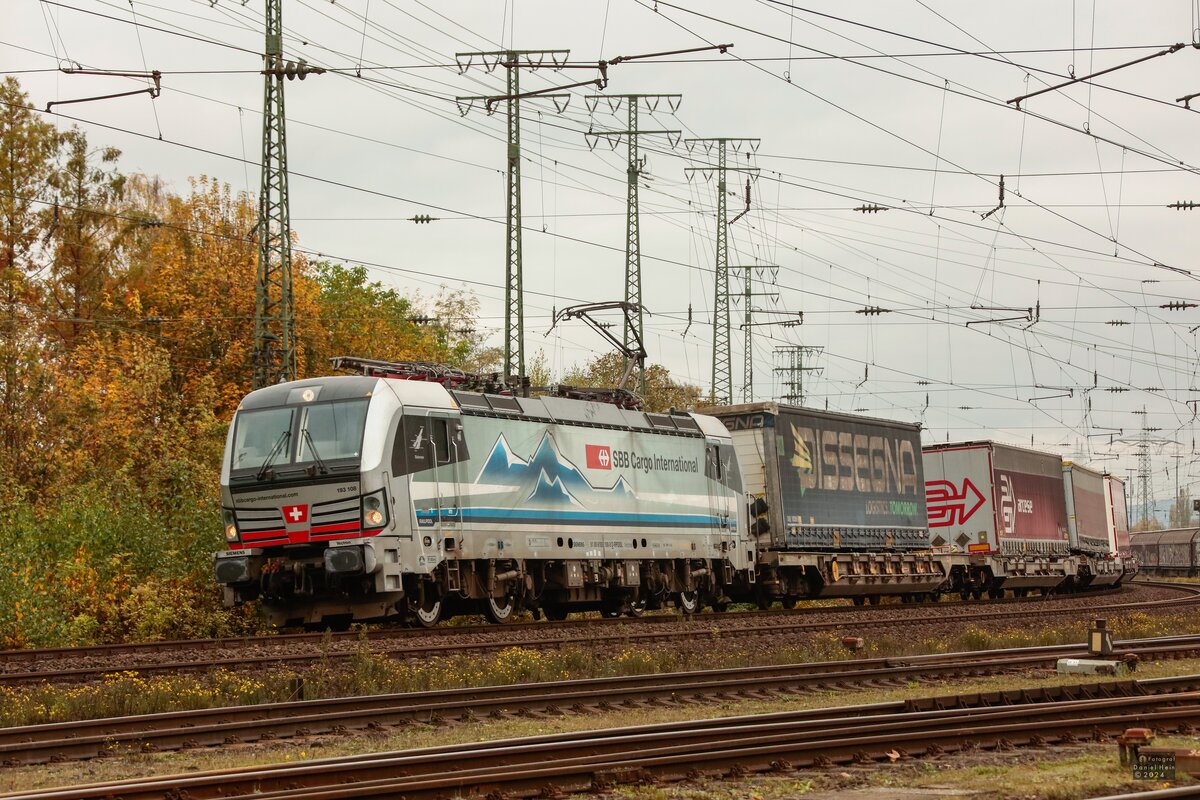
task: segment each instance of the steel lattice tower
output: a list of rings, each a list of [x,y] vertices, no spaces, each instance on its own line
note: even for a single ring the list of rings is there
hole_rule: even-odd
[[[731,364],[728,253],[726,170],[727,149],[723,140],[719,146],[718,167],[715,258],[714,285],[714,321],[712,367],[712,391],[714,402],[724,404],[732,403],[732,368]]]
[[[523,386],[525,371],[523,310],[522,219],[521,208],[520,131],[519,100],[519,69],[507,67],[507,134],[506,255],[504,376],[515,376],[517,387]],[[506,63],[510,64],[517,58],[514,52],[506,54]]]
[[[742,271],[743,283],[744,321],[742,325],[744,336],[743,402],[749,403],[753,401],[754,370],[753,365],[753,328],[757,323],[753,322],[754,309],[753,302],[755,297],[765,296],[778,299],[778,292],[757,292],[753,291],[754,270],[770,270],[773,277],[770,285],[775,285],[774,275],[779,266],[772,265],[758,265],[732,266],[728,268]]]
[[[779,401],[793,405],[803,405],[805,399],[804,376],[806,372],[822,372],[822,367],[805,366],[805,356],[817,356],[823,351],[822,347],[798,345],[775,346],[774,353],[780,364],[773,369],[784,376],[781,380],[782,391],[779,396]]]
[[[524,325],[523,314],[523,265],[521,197],[520,90],[519,73],[522,68],[539,69],[548,58],[552,68],[561,69],[570,51],[561,50],[505,50],[455,53],[460,72],[465,72],[476,58],[480,58],[488,73],[501,66],[506,70],[506,94],[498,96],[465,96],[456,98],[460,106],[463,102],[484,101],[490,114],[495,103],[501,99],[505,101],[507,120],[506,178],[505,309],[504,376],[517,391],[525,391]],[[531,92],[526,97],[536,94],[545,99],[562,100],[568,95]]]
[[[295,378],[297,374],[297,353],[295,336],[287,162],[282,50],[282,0],[266,0],[266,34],[265,38],[262,167],[258,220],[258,255],[256,291],[255,343],[253,357],[253,387],[259,388]]]
[[[638,136],[663,135],[676,144],[682,133],[678,130],[641,130],[639,126],[639,106],[644,103],[650,112],[655,111],[659,102],[666,99],[672,113],[677,109],[682,95],[642,94],[604,95],[611,110],[616,111],[622,102],[627,106],[627,129],[623,131],[587,131],[588,138],[603,137],[611,139],[614,149],[619,138],[627,138],[627,196],[626,251],[624,279],[624,302],[638,304],[638,311],[632,328],[627,317],[623,324],[623,343],[627,351],[643,341],[644,315],[642,308],[642,280],[640,246],[639,182],[646,165],[646,159],[639,155]],[[586,99],[589,109],[594,112],[600,98],[593,96]],[[645,394],[645,374],[639,373],[639,390]]]
[[[698,143],[710,154],[716,149],[717,164],[704,167],[686,168],[689,173],[699,170],[706,172],[715,170],[717,174],[717,194],[714,287],[714,304],[711,400],[716,404],[731,404],[733,396],[728,252],[727,189],[726,174],[730,171],[756,172],[756,169],[727,165],[727,155],[730,148],[737,152],[745,145],[750,153],[756,150],[760,140],[752,139],[719,137],[685,140],[690,151]]]
[[[1153,519],[1154,492],[1152,482],[1152,470],[1149,431],[1143,430],[1141,440],[1138,446],[1138,462],[1139,498],[1142,511],[1142,520],[1148,520]]]

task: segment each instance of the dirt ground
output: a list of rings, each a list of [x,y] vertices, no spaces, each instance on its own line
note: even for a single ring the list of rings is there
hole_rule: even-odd
[[[797,796],[810,800],[1074,800],[1124,792],[1141,791],[1195,784],[1196,780],[1185,777],[1169,784],[1132,780],[1130,768],[1120,766],[1116,744],[1081,743],[1072,745],[995,751],[977,750],[950,754],[931,759],[904,759],[896,762],[819,771],[798,770],[783,774],[751,776],[736,780],[712,778],[664,785],[623,787],[603,795],[587,795],[592,800],[783,800]],[[1186,747],[1200,747],[1200,737],[1161,737],[1155,745]]]

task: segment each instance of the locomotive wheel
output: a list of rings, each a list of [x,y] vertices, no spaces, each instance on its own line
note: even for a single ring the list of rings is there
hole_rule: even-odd
[[[881,601],[881,595],[869,595],[869,601],[870,605],[874,606],[875,605],[879,605]]]
[[[864,596],[856,596],[852,598],[853,605],[857,606],[861,606],[865,605],[866,599]]]
[[[484,615],[490,623],[499,624],[504,624],[510,622],[515,615],[516,607],[513,598],[508,595],[500,599],[492,597],[484,601]]]
[[[415,605],[411,607],[411,617],[417,626],[428,628],[435,626],[442,618],[443,605],[441,599],[431,600],[427,598],[424,604],[420,605]]]
[[[784,596],[781,600],[781,604],[784,609],[794,609],[797,604],[797,598],[790,596]]]
[[[630,617],[641,617],[645,612],[647,608],[647,600],[639,593],[629,601],[628,608],[625,613]]]
[[[621,606],[605,605],[600,611],[602,617],[611,619],[620,617],[622,614]]]
[[[678,594],[676,598],[676,606],[684,615],[691,615],[697,613],[700,608],[700,599],[698,591],[683,591]]]

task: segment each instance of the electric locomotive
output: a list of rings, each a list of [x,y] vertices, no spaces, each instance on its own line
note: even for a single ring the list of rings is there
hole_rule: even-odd
[[[721,609],[753,579],[754,541],[748,536],[741,475],[728,430],[713,417],[685,412],[655,414],[608,403],[553,396],[530,398],[457,388],[461,381],[398,364],[341,358],[337,363],[364,373],[296,381],[260,389],[245,396],[230,427],[220,481],[227,550],[214,554],[214,573],[228,605],[258,599],[275,623],[341,626],[352,622],[398,617],[431,626],[450,613],[482,613],[495,622],[507,621],[522,607],[559,620],[572,610],[598,610],[610,617],[673,603],[687,614],[707,603]]]

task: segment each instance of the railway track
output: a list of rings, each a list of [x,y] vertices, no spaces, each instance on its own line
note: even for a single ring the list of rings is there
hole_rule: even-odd
[[[533,713],[587,712],[648,703],[702,704],[730,697],[762,698],[845,686],[878,687],[1000,673],[1052,666],[1058,658],[1087,656],[1082,644],[896,658],[867,659],[606,678],[314,700],[66,722],[0,729],[0,763],[11,766],[124,753],[169,750],[317,734],[340,733],[420,722],[428,724]],[[1200,655],[1200,635],[1119,641],[1119,652],[1135,654],[1142,660]]]
[[[524,623],[516,625],[439,628],[432,631],[401,629],[366,634],[360,645],[339,651],[308,649],[302,652],[236,653],[237,666],[244,670],[304,666],[315,662],[345,660],[365,652],[402,660],[421,660],[463,652],[493,652],[509,648],[541,649],[621,647],[644,642],[658,644],[712,637],[725,641],[769,637],[778,641],[792,635],[851,629],[858,631],[885,629],[894,632],[936,624],[982,623],[1017,619],[1033,621],[1042,618],[1086,618],[1101,613],[1183,607],[1200,604],[1200,587],[1145,583],[1178,591],[1180,596],[1149,600],[1101,603],[1078,609],[1059,609],[1043,603],[1027,608],[1023,602],[1006,603],[1002,609],[989,604],[976,611],[956,611],[951,619],[912,615],[912,606],[880,606],[864,614],[860,607],[844,607],[830,619],[811,619],[817,609],[798,614],[789,612],[708,615],[686,618],[666,616],[624,620],[576,620],[563,623]],[[228,653],[218,657],[140,663],[124,658],[119,666],[110,663],[58,669],[19,669],[37,663],[22,655],[7,663],[8,671],[0,672],[0,686],[39,682],[78,683],[98,680],[114,671],[133,670],[143,674],[202,672],[229,665],[231,658]],[[61,651],[64,658],[125,657],[140,652],[166,653],[191,652],[189,643],[157,643],[151,646],[135,645]],[[227,650],[284,642],[284,646],[305,646],[324,641],[319,635],[297,634],[304,639],[277,637],[248,637],[230,640],[205,640],[199,652],[207,652],[218,641]],[[4,654],[37,653],[42,662],[60,651],[8,651]],[[753,623],[725,625],[736,618]]]
[[[557,621],[547,620],[509,623],[501,628],[491,624],[407,628],[387,626],[374,630],[361,631],[289,633],[188,640],[162,640],[145,642],[42,648],[0,650],[0,667],[64,657],[79,658],[110,657],[180,651],[224,650],[263,645],[317,645],[327,642],[383,641],[449,637],[531,629],[575,630],[616,626],[672,624],[680,621],[680,615],[668,612],[661,614],[652,613],[636,618],[580,618]],[[856,606],[850,605],[704,613],[689,618],[698,621],[745,619],[789,619],[815,615],[828,616],[887,613],[896,611],[897,606],[890,604],[884,606]],[[902,605],[906,609],[939,608],[980,605],[977,601],[956,601],[946,602],[925,602]],[[987,601],[987,607],[1017,605],[1054,601],[1046,598],[1026,597]],[[1088,597],[1106,597],[1129,591],[1130,586],[1091,592]],[[1137,582],[1141,585],[1184,590],[1189,587],[1165,582]],[[1051,598],[1078,599],[1078,595],[1060,595]]]
[[[169,797],[317,800],[403,796],[407,798],[476,797],[495,792],[512,797],[546,796],[653,780],[678,780],[703,774],[736,776],[760,772],[935,755],[967,748],[1005,748],[1101,738],[1134,726],[1189,729],[1200,720],[1199,676],[1062,687],[1027,692],[959,695],[921,700],[600,730],[208,772],[3,795],[5,799],[60,800],[145,800]]]

